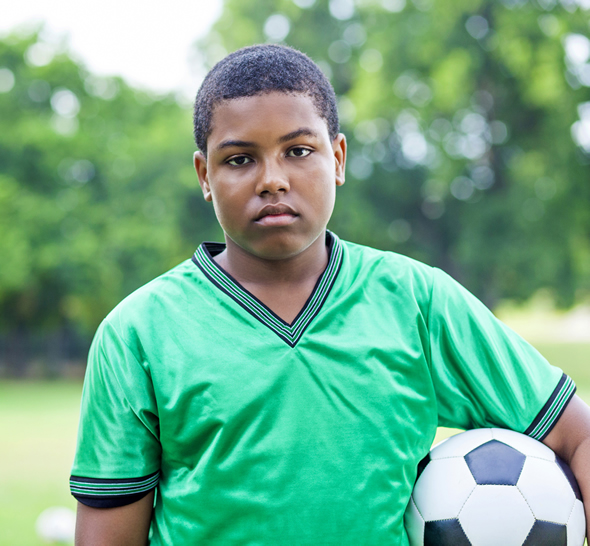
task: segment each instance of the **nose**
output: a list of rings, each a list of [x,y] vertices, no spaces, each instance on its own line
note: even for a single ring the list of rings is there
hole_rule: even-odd
[[[290,188],[289,180],[287,174],[277,161],[267,161],[262,164],[256,189],[258,195],[262,195],[267,193],[274,194],[281,192],[288,192]]]

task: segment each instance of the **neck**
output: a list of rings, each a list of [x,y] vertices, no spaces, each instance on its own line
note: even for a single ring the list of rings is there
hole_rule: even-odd
[[[226,236],[226,250],[213,258],[220,266],[239,282],[244,285],[272,285],[297,284],[308,281],[313,278],[315,282],[325,269],[328,262],[328,252],[325,242],[325,233],[323,232],[309,247],[295,256],[286,259],[272,260],[258,257],[249,253],[240,247]]]

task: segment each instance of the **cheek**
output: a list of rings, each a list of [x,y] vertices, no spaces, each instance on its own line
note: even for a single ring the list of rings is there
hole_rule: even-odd
[[[316,220],[320,223],[326,223],[332,215],[335,203],[335,189],[332,187],[324,184],[321,188],[317,188],[310,197]]]
[[[242,180],[228,180],[224,179],[223,182],[211,184],[211,190],[212,200],[216,216],[220,224],[224,230],[229,231],[243,225],[244,222],[252,212],[251,207],[251,201],[252,193],[250,185]]]
[[[231,204],[235,202],[235,198],[229,191],[229,189],[219,185],[215,185],[211,187],[211,194],[213,206],[217,217],[220,222],[231,218],[233,209]]]
[[[311,184],[310,191],[318,194],[325,193],[325,194],[333,192],[335,185],[335,170],[332,164],[325,159],[323,159],[315,165],[314,168],[309,170],[304,174],[305,180]]]
[[[214,180],[211,184],[211,193],[213,202],[221,206],[225,207],[239,199],[241,185],[237,181],[224,179],[220,180]]]
[[[335,203],[335,187],[331,187],[329,191],[325,196],[325,202],[324,200],[323,211],[325,209],[326,215],[329,219],[333,211]]]
[[[314,188],[314,192],[320,195],[324,196],[324,200],[334,201],[336,186],[335,177],[335,171],[329,169],[329,165],[323,165],[323,168],[318,170],[313,178],[315,181]]]

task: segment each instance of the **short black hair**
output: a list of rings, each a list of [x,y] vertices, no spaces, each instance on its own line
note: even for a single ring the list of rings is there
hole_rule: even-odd
[[[216,105],[225,100],[258,95],[275,91],[310,95],[319,115],[326,121],[330,138],[335,139],[339,132],[339,124],[335,93],[330,83],[319,67],[305,54],[290,47],[274,44],[262,44],[242,48],[230,54],[216,64],[206,76],[197,94],[194,107],[194,136],[198,149],[207,154],[207,139],[211,132],[213,112]]]

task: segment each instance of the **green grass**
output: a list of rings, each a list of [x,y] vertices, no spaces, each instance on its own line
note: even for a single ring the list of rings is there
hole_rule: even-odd
[[[75,508],[75,500],[69,495],[68,481],[75,445],[81,387],[79,382],[54,381],[50,382],[27,382],[5,381],[0,383],[0,437],[2,441],[2,463],[0,467],[0,546],[39,546],[43,544],[36,536],[34,528],[35,520],[44,509],[53,506],[63,506]],[[561,368],[575,380],[578,386],[578,394],[590,404],[590,344],[553,344],[545,343],[536,345],[541,353],[551,362]],[[458,431],[451,429],[439,429],[437,441]]]
[[[590,344],[586,343],[565,343],[561,344],[553,343],[543,343],[539,342],[534,345],[551,363],[561,368],[574,379],[578,388],[577,394],[590,404]]]
[[[81,388],[80,382],[24,382],[2,381],[0,385],[0,437],[2,441],[2,462],[0,469],[0,546],[36,546],[44,544],[36,535],[34,527],[36,519],[43,510],[52,506],[63,506],[75,508],[75,500],[69,495],[68,482],[75,446]]]

